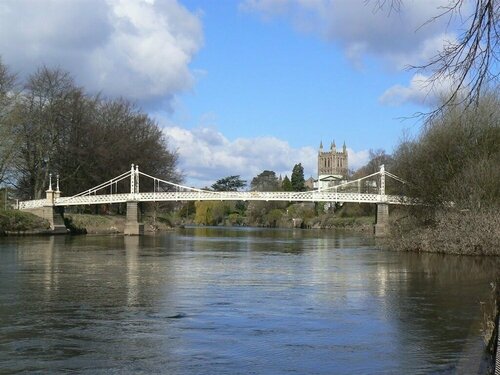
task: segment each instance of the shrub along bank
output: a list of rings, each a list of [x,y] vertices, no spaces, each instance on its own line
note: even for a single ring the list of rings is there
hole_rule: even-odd
[[[41,232],[45,231],[49,229],[49,224],[47,220],[41,218],[30,213],[20,211],[16,210],[0,210],[0,235],[4,235],[11,232]]]
[[[500,255],[500,101],[497,93],[483,98],[477,107],[456,106],[427,122],[416,139],[403,141],[394,154],[393,172],[408,182],[405,186],[405,195],[419,199],[422,205],[409,208],[405,211],[399,210],[399,215],[392,215],[393,219],[391,229],[392,237],[389,242],[390,247],[399,250],[411,250],[473,255]]]
[[[434,212],[427,225],[424,224],[412,214],[398,212],[391,221],[391,235],[388,240],[388,245],[392,250],[433,252],[451,254],[474,255],[500,255],[500,216],[497,209],[468,210],[444,209]]]

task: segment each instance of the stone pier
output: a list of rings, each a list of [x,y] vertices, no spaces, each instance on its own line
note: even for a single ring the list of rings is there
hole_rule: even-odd
[[[141,218],[140,210],[137,201],[128,201],[127,204],[126,216],[126,220],[124,232],[125,235],[144,235],[144,224],[140,222]]]
[[[376,237],[383,237],[387,236],[389,229],[389,205],[385,202],[387,202],[387,198],[385,188],[385,166],[381,164],[380,169],[380,185],[379,193],[382,199],[381,199],[380,203],[377,203],[376,222],[374,230]]]
[[[50,228],[53,234],[67,234],[67,229],[64,223],[64,207],[56,207],[54,203],[56,199],[60,197],[61,193],[58,187],[56,191],[53,191],[51,185],[46,192],[46,202],[43,207],[37,208],[27,209],[26,211],[47,220],[49,222]],[[59,186],[59,183],[56,184]]]
[[[63,217],[64,211],[63,207],[57,207],[48,205],[43,207],[25,210],[28,212],[47,220],[49,222],[50,228],[53,234],[67,234],[67,229],[64,223],[64,219]]]
[[[376,222],[374,230],[376,237],[383,237],[387,236],[389,228],[389,205],[386,203],[377,203]]]

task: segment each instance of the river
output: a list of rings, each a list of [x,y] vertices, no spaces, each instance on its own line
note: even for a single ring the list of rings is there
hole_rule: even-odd
[[[0,373],[35,372],[210,374],[363,374],[367,373],[424,374],[450,374],[478,368],[481,349],[481,302],[487,299],[498,261],[494,259],[390,252],[377,249],[373,238],[344,232],[304,230],[274,230],[243,228],[185,228],[174,232],[140,237],[106,236],[13,237],[0,238]]]

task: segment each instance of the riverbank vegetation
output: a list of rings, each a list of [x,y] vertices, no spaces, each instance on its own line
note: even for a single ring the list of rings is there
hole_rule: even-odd
[[[249,226],[276,228],[332,229],[346,229],[362,231],[372,231],[375,218],[374,213],[370,214],[370,209],[356,207],[360,204],[346,204],[342,206],[325,207],[325,205],[320,203],[253,202],[239,205],[233,202],[204,201],[195,203],[192,216],[185,216],[179,215],[184,223],[200,225]],[[185,213],[186,209],[180,210]]]
[[[337,228],[363,230],[371,230],[374,222],[374,208],[365,205],[351,204],[298,203],[271,201],[230,202],[218,201],[201,201],[199,202],[187,202],[179,209],[178,216],[184,223],[200,225],[254,226],[276,228],[312,228],[316,229]],[[293,166],[290,179],[287,175],[278,177],[274,171],[265,170],[253,178],[250,183],[250,191],[304,191],[311,188],[306,186],[303,168],[300,163]],[[216,191],[236,191],[246,186],[246,181],[241,180],[240,176],[230,176],[219,179],[209,189]]]
[[[9,233],[24,233],[28,232],[33,233],[39,233],[49,229],[49,225],[48,221],[30,213],[14,210],[8,210],[0,209],[0,236]]]
[[[421,132],[416,138],[403,141],[393,155],[392,171],[408,182],[404,187],[404,193],[422,204],[403,210],[395,210],[391,227],[392,236],[389,242],[391,247],[400,250],[425,251],[473,255],[500,255],[500,102],[498,93],[491,93],[487,96],[483,97],[477,107],[455,106],[426,122]]]

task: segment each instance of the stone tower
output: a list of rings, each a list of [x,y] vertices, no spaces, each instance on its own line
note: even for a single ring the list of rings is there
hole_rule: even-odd
[[[325,151],[324,152],[322,141],[320,144],[318,155],[318,187],[322,188],[338,184],[341,181],[347,179],[348,171],[348,156],[345,141],[341,151],[337,151],[334,140],[330,145],[330,149]]]

